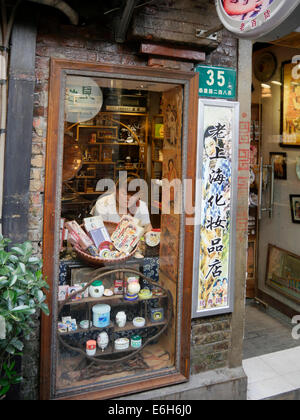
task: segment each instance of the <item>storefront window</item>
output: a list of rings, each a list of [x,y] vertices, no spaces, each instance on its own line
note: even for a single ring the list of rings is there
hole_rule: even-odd
[[[299,278],[299,252],[297,224],[300,220],[296,205],[299,198],[299,181],[300,177],[299,166],[300,129],[299,56],[299,43],[292,41],[294,36],[290,35],[285,38],[277,41],[273,44],[255,44],[253,59],[254,65],[252,103],[251,173],[250,184],[250,202],[248,272],[248,289],[254,289],[254,284],[260,293],[270,296],[283,304],[296,310],[299,306],[300,298],[299,289],[296,285]]]
[[[172,371],[176,362],[180,247],[182,207],[182,136],[183,90],[181,85],[162,83],[146,83],[139,81],[98,77],[66,76],[64,119],[64,150],[62,176],[59,278],[56,291],[57,339],[55,386],[58,394],[77,392],[84,388],[98,389]]]

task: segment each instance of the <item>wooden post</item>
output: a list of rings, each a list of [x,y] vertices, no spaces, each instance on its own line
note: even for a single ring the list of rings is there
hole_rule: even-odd
[[[30,168],[31,164],[32,130],[35,76],[35,63],[36,29],[30,17],[16,23],[12,35],[9,80],[9,88],[7,118],[7,132],[5,152],[5,159],[3,211],[3,235],[8,237],[14,242],[21,242],[27,239],[29,198]]]

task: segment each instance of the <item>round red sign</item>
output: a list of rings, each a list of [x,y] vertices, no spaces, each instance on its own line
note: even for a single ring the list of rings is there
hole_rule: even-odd
[[[222,22],[227,29],[242,38],[254,39],[258,39],[273,31],[276,28],[283,24],[287,19],[297,8],[300,4],[300,0],[215,0],[218,14]],[[295,18],[295,24],[294,28],[288,27],[289,32],[296,27],[298,22],[299,26],[299,19]]]

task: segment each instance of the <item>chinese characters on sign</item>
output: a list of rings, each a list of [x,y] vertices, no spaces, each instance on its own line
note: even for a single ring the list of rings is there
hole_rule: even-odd
[[[208,66],[204,66],[198,65],[195,70],[199,73],[199,97],[218,98],[231,99],[235,99],[236,93],[236,70],[232,68],[226,68],[213,66],[213,67]]]
[[[100,88],[92,78],[77,76],[68,76],[66,87],[65,106],[66,111],[65,116],[66,121],[72,123],[82,123],[91,120],[101,109],[103,102],[103,96]]]
[[[222,311],[229,311],[230,305],[229,296],[234,268],[231,268],[234,250],[232,239],[235,229],[235,224],[233,213],[236,200],[233,200],[233,189],[236,189],[237,181],[237,165],[233,164],[237,157],[238,141],[236,123],[238,116],[238,104],[233,102],[206,100],[200,100],[199,118],[204,119],[201,125],[198,141],[202,150],[198,156],[198,164],[200,169],[198,173],[201,178],[201,187],[197,192],[197,211],[200,211],[196,233],[195,247],[194,288],[197,294],[197,305],[193,304],[193,312],[201,316],[203,312],[211,310]]]

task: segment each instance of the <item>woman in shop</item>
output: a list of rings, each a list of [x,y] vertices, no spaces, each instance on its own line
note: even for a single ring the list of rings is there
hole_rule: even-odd
[[[119,223],[123,214],[129,214],[139,220],[141,225],[145,228],[145,232],[152,230],[147,204],[136,196],[136,192],[129,191],[129,184],[136,178],[127,178],[126,182],[122,183],[117,183],[115,192],[101,195],[97,200],[97,201],[90,213],[94,216],[101,215],[104,222],[108,222]]]

